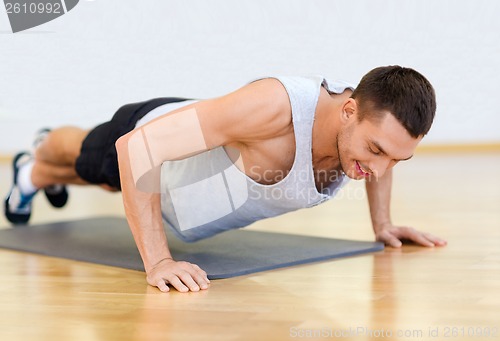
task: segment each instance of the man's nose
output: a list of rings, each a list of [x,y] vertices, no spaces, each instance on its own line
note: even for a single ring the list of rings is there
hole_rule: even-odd
[[[380,157],[376,160],[372,161],[369,165],[371,171],[373,175],[377,178],[378,178],[382,177],[385,173],[391,166],[391,160],[387,157]]]

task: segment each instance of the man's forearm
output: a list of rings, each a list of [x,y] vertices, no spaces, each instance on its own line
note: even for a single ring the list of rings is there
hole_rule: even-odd
[[[129,195],[124,195],[124,203],[127,219],[135,241],[142,258],[146,272],[164,259],[172,259],[168,246],[167,240],[161,219],[160,204],[160,194],[133,193]],[[146,208],[144,203],[150,203]]]
[[[382,226],[387,223],[391,223],[390,212],[390,206],[392,182],[392,169],[388,169],[382,178],[378,178],[373,177],[366,180],[366,187],[368,199],[371,218],[374,230]]]
[[[171,257],[161,217],[161,209],[160,194],[156,193],[147,193],[139,191],[134,183],[131,170],[126,137],[123,137],[118,140],[116,145],[118,153],[118,157],[123,199],[126,216],[128,222],[145,267],[146,272],[157,264],[162,260]]]

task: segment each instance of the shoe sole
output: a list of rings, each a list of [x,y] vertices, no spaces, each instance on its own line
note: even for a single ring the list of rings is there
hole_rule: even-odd
[[[8,221],[16,225],[25,224],[30,220],[31,213],[25,214],[11,213],[9,210],[9,200],[12,194],[13,189],[17,186],[17,180],[18,170],[17,163],[20,158],[29,153],[27,152],[21,152],[16,155],[12,163],[14,179],[13,180],[13,186],[10,191],[4,202],[4,213]]]
[[[47,199],[52,206],[56,208],[61,208],[65,206],[68,200],[69,195],[65,185],[62,191],[57,194],[52,194],[44,190],[45,195]],[[47,134],[51,132],[51,128],[43,128],[38,130],[33,146],[35,147],[43,141],[42,135]]]

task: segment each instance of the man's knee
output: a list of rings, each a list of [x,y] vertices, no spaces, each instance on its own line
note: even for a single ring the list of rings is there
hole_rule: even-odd
[[[37,156],[43,157],[47,155],[51,156],[52,160],[46,160],[66,165],[74,165],[76,160],[80,153],[82,143],[88,133],[88,130],[84,130],[80,128],[68,126],[56,129],[50,132],[42,144],[37,150]]]

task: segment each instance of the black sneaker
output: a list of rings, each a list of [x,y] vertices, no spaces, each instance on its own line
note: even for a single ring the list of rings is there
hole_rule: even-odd
[[[62,185],[52,185],[44,188],[44,193],[49,202],[53,207],[57,208],[61,208],[65,206],[68,200],[69,195],[66,186]],[[46,135],[50,133],[51,129],[49,128],[42,128],[37,132],[32,146],[36,149],[41,142],[45,139]]]
[[[44,187],[44,191],[45,195],[52,206],[56,208],[61,208],[65,206],[68,200],[69,195],[65,185],[53,185],[45,188]]]
[[[20,152],[13,158],[13,184],[11,189],[4,202],[4,213],[8,221],[14,224],[26,224],[30,219],[32,208],[32,200],[37,192],[34,193],[28,196],[22,194],[17,184],[17,178],[20,167],[24,164],[32,159],[32,156],[27,152]]]

